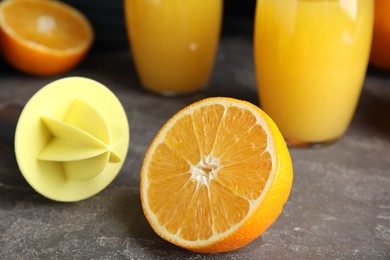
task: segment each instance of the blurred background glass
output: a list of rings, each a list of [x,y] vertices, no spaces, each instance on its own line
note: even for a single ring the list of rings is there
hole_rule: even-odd
[[[114,0],[108,1],[96,0],[92,1],[74,0],[62,0],[71,5],[87,16],[94,28],[96,37],[92,52],[98,52],[117,51],[123,49],[128,49],[128,39],[126,31],[124,13],[124,5],[123,0]],[[253,30],[253,23],[256,1],[254,0],[239,1],[233,0],[224,0],[224,13],[222,29],[222,37],[227,36],[241,35],[244,34],[252,38]]]

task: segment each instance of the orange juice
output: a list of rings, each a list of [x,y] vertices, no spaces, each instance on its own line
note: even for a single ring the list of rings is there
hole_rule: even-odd
[[[166,94],[188,93],[198,90],[207,85],[214,62],[220,33],[222,14],[222,0],[125,0],[126,21],[133,58],[140,78],[144,87],[155,92]]]
[[[291,143],[319,143],[331,141],[340,137],[346,130],[354,113],[363,83],[367,66],[371,41],[373,22],[374,4],[373,0],[258,0],[256,9],[255,30],[255,62],[260,102],[263,109],[276,122],[287,141]]]

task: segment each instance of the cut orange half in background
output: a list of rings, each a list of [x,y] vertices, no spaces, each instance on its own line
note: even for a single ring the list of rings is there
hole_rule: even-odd
[[[390,15],[390,0],[375,0],[375,8],[374,23],[372,43],[370,57],[370,63],[376,67],[379,68],[390,71]]]
[[[169,242],[192,251],[214,253],[230,251],[246,245],[255,239],[276,220],[289,196],[292,184],[293,174],[291,158],[285,142],[276,125],[262,110],[250,103],[230,98],[208,98],[190,105],[179,112],[163,126],[148,149],[142,166],[140,188],[143,211],[150,224],[157,234]]]
[[[77,65],[86,55],[92,44],[94,35],[92,27],[87,19],[79,12],[72,7],[61,2],[48,0],[6,0],[0,2],[0,46],[4,56],[11,65],[20,70],[27,73],[40,76],[52,75],[65,72]]]

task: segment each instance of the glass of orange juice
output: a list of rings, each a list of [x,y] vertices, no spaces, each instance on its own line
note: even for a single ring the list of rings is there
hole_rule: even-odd
[[[255,69],[260,103],[265,112],[275,121],[290,146],[305,146],[326,144],[336,140],[344,134],[348,127],[353,116],[362,88],[367,67],[372,35],[374,8],[374,0],[258,0],[256,8],[254,45],[255,59]]]
[[[220,35],[223,5],[222,0],[124,0],[125,8],[126,22],[133,59],[142,84],[148,90],[165,95],[173,95],[190,93],[201,89],[207,85],[214,63]]]

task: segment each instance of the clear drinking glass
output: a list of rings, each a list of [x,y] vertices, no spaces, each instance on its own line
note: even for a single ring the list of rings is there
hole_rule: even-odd
[[[190,93],[201,89],[207,85],[214,63],[220,34],[223,4],[222,0],[125,0],[125,9],[127,29],[134,62],[142,83],[146,89],[165,95],[170,95]]]
[[[256,8],[254,49],[257,84],[261,107],[277,124],[289,145],[294,146],[303,146],[329,143],[338,139],[345,133],[353,116],[362,88],[367,68],[373,28],[374,0],[258,0]]]

